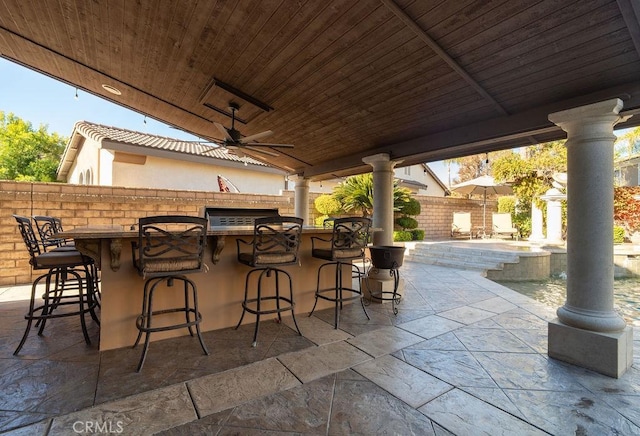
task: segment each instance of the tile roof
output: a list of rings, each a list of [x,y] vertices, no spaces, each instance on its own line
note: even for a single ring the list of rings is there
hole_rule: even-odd
[[[154,149],[205,157],[251,164],[262,166],[270,166],[262,162],[247,156],[243,158],[237,156],[231,153],[225,152],[223,148],[213,146],[206,143],[192,142],[134,131],[115,127],[92,123],[87,121],[78,121],[75,125],[75,130],[84,136],[92,139],[98,142],[105,140]]]

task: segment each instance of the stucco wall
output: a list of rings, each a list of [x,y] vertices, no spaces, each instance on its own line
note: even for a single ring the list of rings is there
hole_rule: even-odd
[[[89,172],[93,174],[93,183],[97,184],[100,176],[98,169],[97,163],[101,161],[100,150],[94,145],[92,140],[85,140],[78,150],[77,157],[69,171],[68,183],[79,184],[81,176],[83,179],[82,184],[86,184],[85,175]]]
[[[218,190],[217,176],[222,175],[231,181],[241,192],[276,195],[285,188],[285,179],[283,174],[276,174],[256,171],[254,167],[250,169],[227,167],[177,160],[173,160],[151,156],[147,156],[145,164],[141,165],[135,163],[119,162],[113,162],[113,186],[142,187],[151,186],[160,189]]]
[[[27,216],[40,215],[50,215],[60,217],[66,229],[89,225],[118,225],[129,226],[144,216],[175,213],[198,215],[203,206],[254,208],[278,208],[282,215],[294,215],[294,191],[286,191],[281,195],[235,194],[206,191],[198,191],[108,187],[51,183],[36,183],[0,181],[0,260],[0,286],[30,283],[32,278],[28,255],[12,214]],[[426,230],[426,239],[448,238],[451,224],[453,211],[462,210],[472,211],[472,223],[479,226],[482,221],[482,202],[460,199],[417,196],[422,206],[422,212],[418,219],[421,228]],[[312,201],[320,194],[310,194],[310,223],[317,215]]]

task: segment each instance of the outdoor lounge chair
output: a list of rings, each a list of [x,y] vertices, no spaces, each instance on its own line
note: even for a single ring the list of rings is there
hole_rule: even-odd
[[[451,237],[463,236],[468,234],[470,239],[472,239],[471,212],[453,212],[453,220],[451,230]]]
[[[492,219],[493,227],[492,235],[508,235],[518,240],[519,232],[517,228],[513,226],[511,217],[511,213],[495,213],[495,211],[492,215]]]

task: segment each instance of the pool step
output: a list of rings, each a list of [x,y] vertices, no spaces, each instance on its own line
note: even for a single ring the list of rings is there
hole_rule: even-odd
[[[491,270],[502,270],[506,264],[515,264],[519,263],[520,259],[517,253],[492,249],[481,247],[457,246],[444,243],[435,243],[417,242],[414,248],[408,250],[405,256],[405,260],[421,263],[459,268],[463,269],[484,271]]]

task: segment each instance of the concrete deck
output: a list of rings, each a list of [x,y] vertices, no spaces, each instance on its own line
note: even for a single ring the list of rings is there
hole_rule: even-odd
[[[262,324],[257,348],[251,348],[252,325],[205,333],[205,340],[212,355],[203,357],[197,339],[186,337],[152,343],[143,372],[134,373],[141,348],[98,352],[96,346],[86,347],[76,319],[50,320],[43,337],[31,334],[19,358],[11,355],[23,332],[26,301],[20,301],[25,287],[0,288],[0,431],[13,435],[54,435],[112,433],[131,435],[156,434],[299,434],[330,435],[355,434],[486,435],[537,434],[572,435],[640,435],[640,332],[636,329],[634,366],[618,380],[547,358],[547,321],[555,317],[555,310],[484,278],[481,272],[406,262],[400,270],[405,286],[397,317],[392,314],[390,304],[372,304],[367,307],[371,320],[367,320],[359,303],[344,308],[339,331],[332,328],[332,310],[296,316],[304,337],[297,336],[290,327],[269,321]],[[91,325],[92,338],[97,339],[98,327]]]

